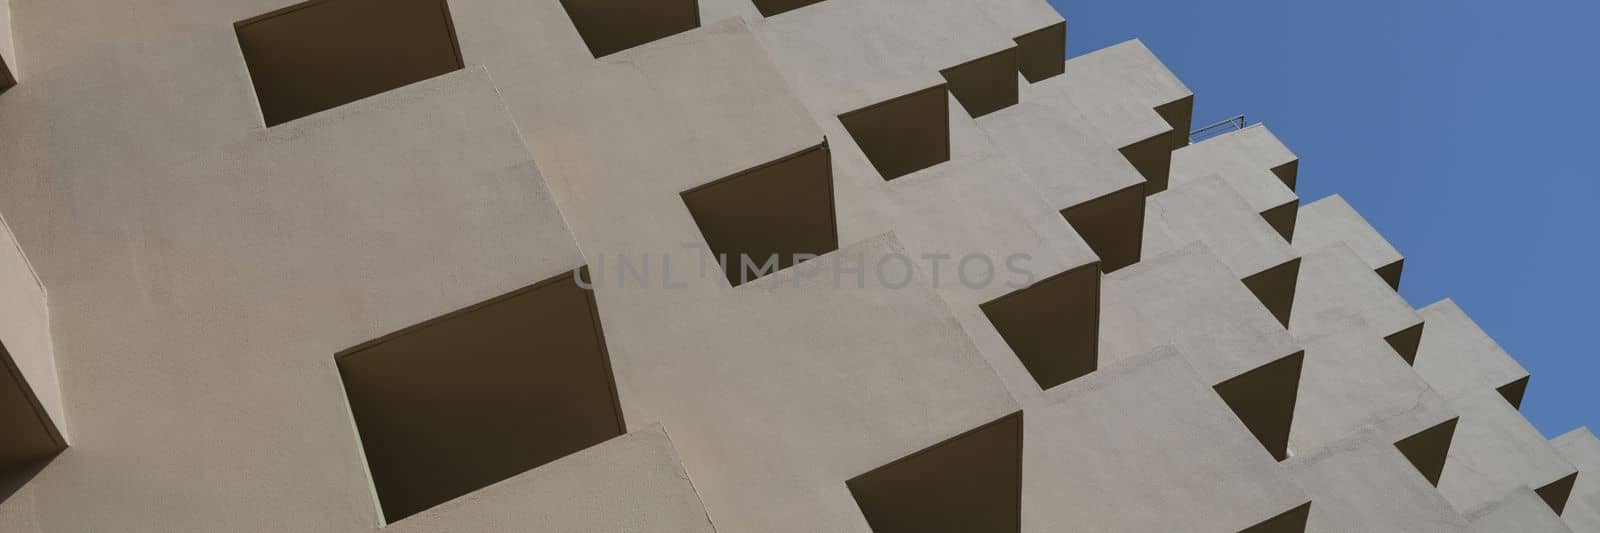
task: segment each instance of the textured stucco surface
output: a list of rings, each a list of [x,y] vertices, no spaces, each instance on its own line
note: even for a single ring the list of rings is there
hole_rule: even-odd
[[[973,501],[1019,531],[1179,531],[1385,531],[1594,527],[1593,436],[1546,442],[1495,389],[1527,375],[1449,300],[1415,311],[1379,275],[1400,256],[1338,196],[1308,205],[1296,224],[1298,158],[1262,125],[1187,144],[1195,95],[1140,41],[1058,58],[1065,21],[1042,0],[819,0],[767,17],[750,0],[705,0],[656,6],[698,10],[698,21],[659,36],[620,19],[579,31],[560,0],[486,0],[446,4],[463,67],[267,128],[234,23],[287,7],[283,0],[14,0],[0,1],[0,55],[28,66],[20,84],[0,94],[0,337],[72,446],[45,464],[0,474],[0,529],[7,532],[148,531],[872,531],[860,502],[911,502],[954,514]],[[585,266],[616,401],[627,432],[406,517],[385,519],[335,356],[391,334]],[[837,248],[746,283],[732,284],[702,242],[710,235],[799,235]],[[1436,489],[1394,443],[1458,419],[1443,472]],[[998,421],[1021,430],[1021,449],[953,459],[946,444]],[[697,203],[683,194],[800,153],[808,163],[764,176],[791,188],[752,185]],[[935,491],[874,478],[869,496],[846,483],[895,464],[943,474]],[[1041,386],[1021,358],[1091,360],[1095,371]],[[1557,517],[1533,490],[1580,471],[1564,517]],[[889,107],[866,136],[839,117],[914,93],[917,106]],[[997,300],[1031,291],[1071,301],[1020,304],[1021,313],[987,312]],[[480,427],[539,424],[531,414],[484,408]],[[989,260],[993,279],[969,285],[962,258]],[[1019,460],[1023,478],[962,473]],[[644,43],[595,58],[596,30],[609,42]],[[1021,320],[1031,337],[1013,345],[1001,332]],[[882,143],[883,132],[916,131],[919,142]],[[1423,324],[1415,368],[1404,353]],[[918,164],[884,170],[883,154]],[[1263,290],[1259,273],[1286,273]]]

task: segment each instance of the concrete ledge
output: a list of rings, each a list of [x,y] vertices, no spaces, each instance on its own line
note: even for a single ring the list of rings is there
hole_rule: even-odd
[[[538,528],[551,531],[600,531],[626,533],[647,533],[665,531],[688,533],[715,533],[713,527],[669,437],[660,426],[653,425],[620,436],[448,502],[385,527],[383,531],[398,533],[427,533],[445,531],[465,533],[504,531],[515,524],[537,524]]]
[[[1385,338],[1394,336],[1396,352],[1400,358],[1410,361],[1416,357],[1409,330],[1422,323],[1422,318],[1385,282],[1379,277],[1346,245],[1339,243],[1322,250],[1303,256],[1289,331],[1298,339],[1308,340],[1329,335],[1359,332],[1372,338]]]
[[[1578,469],[1579,473],[1561,515],[1564,521],[1575,531],[1600,531],[1600,442],[1588,428],[1579,428],[1552,440],[1552,444],[1561,455]]]
[[[1290,475],[1314,502],[1305,531],[1323,533],[1366,531],[1404,532],[1419,531],[1470,533],[1474,531],[1466,519],[1456,512],[1423,475],[1414,468],[1400,451],[1385,441],[1368,437],[1342,442],[1323,452],[1294,457],[1283,463]]]
[[[1154,195],[1149,200],[1151,206],[1148,224],[1157,226],[1166,236],[1146,245],[1147,253],[1156,253],[1173,243],[1204,242],[1287,328],[1291,316],[1299,267],[1298,254],[1274,232],[1220,176],[1212,176],[1175,187]]]
[[[1561,517],[1552,511],[1533,490],[1523,487],[1515,490],[1503,498],[1489,504],[1467,515],[1475,530],[1481,532],[1557,533],[1571,533],[1584,530],[1573,530],[1564,523]]]
[[[1247,202],[1256,212],[1261,213],[1287,241],[1293,241],[1298,197],[1273,170],[1297,159],[1264,125],[1256,125],[1208,139],[1173,151],[1170,185],[1177,186],[1215,174],[1223,177]]]
[[[1564,506],[1570,485],[1563,486],[1576,469],[1559,454],[1552,445],[1495,391],[1484,390],[1452,398],[1449,403],[1460,415],[1449,457],[1439,483],[1440,492],[1459,510],[1470,517],[1477,516],[1521,489],[1539,490],[1548,510],[1559,510]]]
[[[1423,308],[1418,311],[1427,324],[1422,333],[1415,363],[1416,372],[1442,395],[1449,398],[1491,389],[1498,390],[1514,407],[1519,406],[1529,378],[1528,372],[1487,334],[1452,300],[1446,299]]]
[[[1299,216],[1294,225],[1294,247],[1304,253],[1313,252],[1336,242],[1343,242],[1393,287],[1398,289],[1404,258],[1357,212],[1338,194],[1301,206]]]
[[[27,468],[31,464],[53,456],[67,446],[64,405],[58,377],[52,339],[47,295],[43,286],[4,219],[0,216],[0,432],[8,436],[0,441],[0,474],[7,474]]]
[[[1305,361],[1300,380],[1296,417],[1290,440],[1290,449],[1299,454],[1312,454],[1360,435],[1372,435],[1361,440],[1389,445],[1457,417],[1444,400],[1434,393],[1386,343],[1359,330],[1303,340]]]
[[[1048,404],[1027,408],[1023,515],[1025,531],[1055,531],[1068,526],[1075,530],[1143,532],[1195,531],[1238,532],[1305,505],[1308,499],[1252,437],[1247,430],[1175,350],[1166,348],[1115,362],[1086,377],[1047,392]]]

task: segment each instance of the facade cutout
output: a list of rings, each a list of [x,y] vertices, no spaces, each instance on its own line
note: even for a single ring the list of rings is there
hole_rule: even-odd
[[[1269,268],[1241,280],[1277,320],[1287,329],[1290,323],[1301,258],[1296,257],[1277,266]]]
[[[562,5],[580,36],[596,59],[673,35],[700,27],[699,9],[697,0],[561,0]]]
[[[814,4],[819,3],[824,0],[752,0],[763,17],[772,17],[790,11]]]
[[[1297,352],[1234,377],[1216,385],[1214,389],[1229,407],[1273,457],[1280,461],[1288,458],[1288,443],[1304,356],[1304,352]]]
[[[730,284],[735,287],[791,266],[809,257],[819,256],[836,250],[838,246],[830,150],[824,143],[786,157],[686,191],[681,195],[716,261],[721,265]]]
[[[922,533],[940,531],[975,531],[1004,533],[1020,531],[1021,514],[1023,415],[1017,412],[849,480],[846,484],[874,533]]]
[[[445,0],[312,0],[236,23],[235,29],[267,127],[273,126],[463,68],[464,64]]]
[[[1395,443],[1396,447],[1404,456],[1424,477],[1432,485],[1437,486],[1446,462],[1450,446],[1459,418],[1453,418]]]
[[[1018,51],[1018,70],[1029,83],[1037,83],[1065,72],[1066,52],[1066,23],[1064,21],[1014,38]]]
[[[1140,183],[1066,209],[1060,213],[1100,258],[1102,272],[1110,273],[1138,262],[1141,256],[1145,210],[1146,184]]]
[[[1420,322],[1395,333],[1386,336],[1385,340],[1408,365],[1413,365],[1419,348],[1425,322]]]
[[[0,339],[0,436],[0,476],[7,475],[54,456],[66,448],[66,443],[55,423],[46,412],[5,346]]]
[[[892,180],[950,160],[948,89],[945,83],[842,114],[838,118],[872,164],[885,180]]]
[[[1098,265],[1088,264],[1056,275],[981,305],[981,309],[1042,389],[1048,389],[1093,372],[1098,364],[1100,292],[1101,278]]]
[[[1308,502],[1284,513],[1240,531],[1240,533],[1301,533],[1305,531],[1309,516],[1309,512],[1312,502]]]
[[[604,441],[626,432],[593,293],[581,287],[570,271],[526,288],[390,335],[340,354],[336,359],[380,504],[387,519],[393,522]]]
[[[1013,47],[996,53],[945,69],[941,73],[948,83],[949,91],[974,119],[1019,103],[1017,49]]]

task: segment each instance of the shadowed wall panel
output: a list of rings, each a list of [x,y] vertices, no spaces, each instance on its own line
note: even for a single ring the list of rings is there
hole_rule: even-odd
[[[1298,352],[1235,377],[1215,386],[1216,391],[1263,446],[1280,462],[1288,457],[1288,440],[1294,413],[1304,353]]]
[[[625,429],[616,398],[611,370],[592,295],[569,272],[529,288],[403,331],[338,356],[339,367],[382,508],[391,522],[624,433]]]
[[[982,310],[1042,389],[1048,389],[1094,371],[1098,365],[1100,281],[1098,265],[1088,264],[1041,281],[1027,288],[1008,294],[981,306]]]
[[[36,399],[32,390],[16,366],[4,345],[0,342],[0,473],[8,473],[36,461],[47,458],[65,448],[65,442]]]
[[[1018,48],[1018,60],[1019,72],[1031,83],[1036,83],[1060,74],[1064,73],[1066,58],[1066,23],[1062,22],[1015,38]]]
[[[1100,258],[1102,271],[1109,273],[1138,262],[1141,256],[1144,221],[1145,184],[1138,184],[1063,210],[1061,214]]]
[[[694,0],[562,0],[561,4],[593,55],[598,58],[699,27],[698,3]]]
[[[731,285],[736,286],[795,264],[795,254],[821,255],[838,249],[830,151],[824,144],[681,193],[683,199],[713,254],[719,262],[725,261],[724,272]],[[777,257],[776,268],[764,268],[772,257]]]
[[[949,91],[963,106],[971,117],[980,117],[1018,103],[1017,49],[1014,47],[940,71],[948,83]]]
[[[764,17],[770,17],[823,1],[821,0],[754,0],[755,5]]]
[[[950,153],[948,98],[946,84],[936,86],[840,115],[839,119],[868,158],[885,180],[891,180],[949,160]]]
[[[1262,271],[1241,280],[1281,324],[1287,329],[1290,323],[1301,258],[1295,258],[1282,264]]]
[[[459,69],[464,67],[445,0],[314,0],[236,23],[235,28],[268,127]]]
[[[849,480],[847,484],[874,533],[1015,532],[1020,530],[1023,414],[1018,412]]]

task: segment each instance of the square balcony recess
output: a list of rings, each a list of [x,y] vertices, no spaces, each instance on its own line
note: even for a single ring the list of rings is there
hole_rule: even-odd
[[[1064,21],[1017,37],[1013,40],[1017,44],[1018,56],[1018,70],[1031,84],[1065,73],[1066,51],[1066,25]]]
[[[11,475],[52,457],[67,447],[65,440],[29,385],[4,344],[0,342],[0,435],[5,435],[0,440],[0,479],[6,479]]]
[[[235,23],[235,29],[267,127],[273,126],[463,68],[464,64],[445,0],[313,0]]]
[[[949,160],[950,156],[948,88],[945,84],[935,86],[840,115],[839,120],[885,180],[895,179]]]
[[[982,305],[981,309],[1042,389],[1048,389],[1093,372],[1097,368],[1098,358],[1100,295],[1100,274],[1098,264],[1088,264],[1051,277]]]
[[[560,0],[577,31],[594,57],[599,58],[699,27],[700,20],[697,0]]]
[[[1017,412],[849,480],[846,484],[874,533],[976,532],[1008,533],[1020,531],[1023,428],[1023,414]]]
[[[807,257],[824,255],[838,248],[831,159],[827,144],[823,143],[788,156],[685,191],[681,195],[709,248],[723,268],[729,283],[735,287],[794,265]]]
[[[380,504],[390,523],[599,443],[626,432],[593,295],[569,272],[530,287],[401,331],[340,354],[336,359]]]
[[[940,71],[947,82],[950,93],[961,103],[971,117],[977,118],[1018,103],[1017,49],[1014,47]]]
[[[1138,262],[1141,257],[1145,210],[1146,184],[1140,183],[1070,207],[1062,211],[1062,215],[1074,229],[1100,258],[1102,272],[1110,273]]]
[[[772,17],[790,11],[814,4],[819,3],[824,0],[752,0],[763,17]]]

